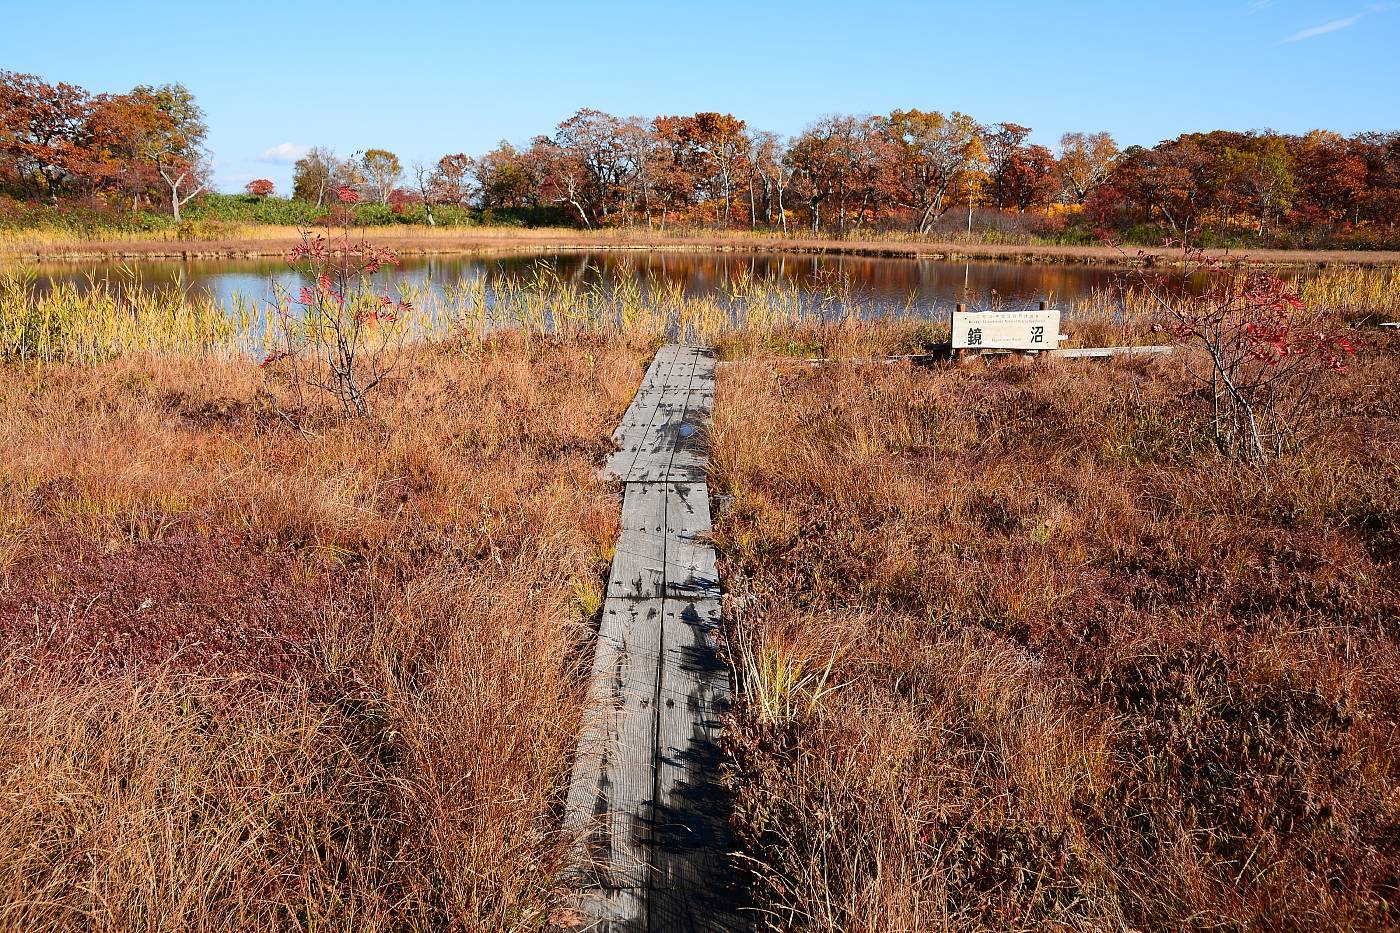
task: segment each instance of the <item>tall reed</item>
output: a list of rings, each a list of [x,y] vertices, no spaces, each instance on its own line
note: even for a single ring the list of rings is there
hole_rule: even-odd
[[[437,286],[420,283],[400,286],[399,295],[411,310],[399,314],[393,325],[413,339],[448,339],[479,343],[504,330],[561,337],[584,334],[713,341],[726,334],[763,334],[806,324],[881,318],[910,313],[911,308],[891,312],[859,297],[843,279],[813,289],[743,273],[712,294],[692,296],[677,282],[623,275],[604,282],[567,279],[551,264],[541,261],[526,273],[492,278],[464,278]],[[236,293],[225,306],[202,292],[93,279],[81,285],[65,281],[43,286],[32,273],[13,269],[0,271],[0,356],[9,359],[91,361],[129,352],[183,351],[218,357],[258,356],[279,342],[283,316],[274,313],[276,301],[287,300],[285,293],[270,291],[270,297]]]
[[[1400,275],[1393,269],[1339,269],[1325,270],[1303,280],[1299,291],[1305,302],[1332,310],[1345,319],[1358,322],[1369,319],[1394,320],[1400,316]]]
[[[32,274],[22,269],[0,269],[0,357],[24,360],[93,361],[128,352],[190,351],[213,356],[232,356],[250,350],[250,339],[263,324],[251,303],[225,308],[203,293],[185,294],[174,288],[156,289],[92,279],[83,286],[70,282],[56,282],[42,287]]]
[[[398,294],[413,306],[394,324],[414,339],[447,339],[478,343],[507,328],[538,336],[613,335],[645,339],[679,339],[757,347],[805,329],[818,328],[829,335],[833,323],[849,327],[865,322],[898,320],[929,325],[925,339],[947,339],[945,330],[911,299],[893,307],[861,295],[842,277],[808,286],[742,272],[706,294],[690,294],[680,282],[629,274],[626,267],[615,277],[584,280],[563,275],[556,266],[543,259],[525,273],[401,285]],[[266,295],[236,294],[222,306],[205,292],[142,286],[134,280],[43,283],[23,268],[0,269],[0,357],[36,360],[94,360],[129,352],[177,350],[217,357],[261,355],[281,337],[279,320]],[[1070,346],[1154,343],[1167,339],[1153,328],[1162,322],[1161,311],[1145,289],[1131,285],[1096,290],[1061,305]],[[1389,270],[1346,269],[1321,272],[1300,281],[1303,300],[1357,322],[1400,315],[1400,276]]]

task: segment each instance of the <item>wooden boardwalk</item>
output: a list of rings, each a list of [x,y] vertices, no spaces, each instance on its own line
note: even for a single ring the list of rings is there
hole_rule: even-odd
[[[584,841],[586,866],[578,908],[584,928],[607,932],[741,930],[741,889],[729,858],[728,802],[716,778],[721,755],[717,739],[730,696],[730,676],[715,650],[721,603],[713,549],[707,539],[711,526],[706,471],[706,429],[713,405],[715,359],[707,349],[669,344],[660,349],[613,438],[621,448],[606,461],[605,474],[625,482],[621,532],[611,570],[598,637],[588,713],[567,801],[566,826]]]

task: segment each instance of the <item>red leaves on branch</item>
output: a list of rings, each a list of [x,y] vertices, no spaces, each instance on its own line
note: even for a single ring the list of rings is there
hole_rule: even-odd
[[[405,333],[401,327],[369,325],[395,325],[402,314],[412,310],[411,304],[377,292],[370,278],[386,266],[397,265],[396,252],[362,239],[352,240],[348,223],[333,237],[304,231],[302,241],[287,253],[288,264],[312,280],[301,287],[295,298],[281,290],[274,305],[282,321],[283,351],[269,354],[262,364],[266,366],[289,357],[299,364],[292,367],[296,378],[335,397],[348,417],[369,414],[368,396],[397,364]]]
[[[381,295],[378,300],[377,306],[358,312],[357,317],[357,322],[362,324],[397,323],[401,314],[412,312],[412,303],[407,300],[400,300],[396,302],[388,295]]]
[[[287,253],[285,261],[294,266],[304,263],[314,272],[319,280],[331,275],[342,277],[352,277],[363,273],[372,275],[386,266],[396,266],[398,262],[397,252],[390,248],[377,246],[366,241],[350,241],[348,231],[333,240],[323,235],[305,235],[302,242]]]
[[[1319,358],[1328,368],[1341,371],[1346,368],[1345,358],[1355,352],[1353,343],[1341,334],[1333,332],[1307,314],[1307,306],[1291,284],[1270,273],[1254,272],[1243,277],[1229,276],[1206,292],[1195,315],[1181,316],[1176,328],[1179,340],[1208,327],[1232,331],[1243,354],[1267,367],[1306,358]],[[1221,261],[1211,259],[1203,268],[1220,270]]]
[[[347,204],[354,204],[360,202],[360,195],[354,188],[347,186],[341,186],[337,188],[337,196],[340,202]]]
[[[1308,307],[1291,283],[1269,273],[1247,271],[1241,261],[1229,266],[1178,240],[1165,245],[1178,249],[1181,269],[1170,275],[1151,271],[1147,253],[1138,252],[1144,267],[1139,274],[1141,288],[1168,323],[1153,325],[1155,331],[1169,333],[1183,344],[1202,352],[1187,368],[1210,393],[1216,442],[1222,452],[1258,464],[1281,454],[1298,440],[1300,430],[1316,415],[1322,377],[1347,369],[1347,359],[1356,352],[1353,342],[1334,326],[1325,312]],[[1204,290],[1191,287],[1204,279]]]

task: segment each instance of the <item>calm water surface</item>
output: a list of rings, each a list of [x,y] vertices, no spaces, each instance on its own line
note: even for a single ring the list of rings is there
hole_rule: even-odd
[[[780,281],[816,296],[843,284],[865,309],[937,315],[961,301],[976,306],[998,299],[1009,308],[1047,299],[1068,303],[1096,288],[1110,287],[1124,272],[1110,267],[769,254],[620,251],[578,252],[537,255],[411,257],[379,276],[390,289],[406,284],[440,289],[446,284],[485,277],[487,288],[503,277],[529,278],[544,264],[568,283],[609,286],[631,279],[645,288],[649,282],[678,283],[691,296],[722,292],[745,277]],[[117,285],[133,281],[148,287],[175,287],[189,294],[204,292],[229,305],[236,294],[256,301],[269,297],[274,283],[295,291],[304,280],[278,259],[232,259],[127,263],[46,263],[35,266],[41,288],[56,281],[107,281]]]

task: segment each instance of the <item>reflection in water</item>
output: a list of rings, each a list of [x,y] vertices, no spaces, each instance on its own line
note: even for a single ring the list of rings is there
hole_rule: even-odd
[[[813,293],[849,284],[852,295],[868,308],[892,311],[909,310],[926,316],[944,311],[959,301],[978,306],[1000,302],[1011,308],[1047,299],[1065,304],[1121,280],[1123,270],[1100,266],[1054,265],[764,253],[641,251],[566,252],[544,255],[414,257],[376,277],[390,287],[425,286],[440,290],[447,284],[486,277],[487,286],[500,277],[528,278],[544,263],[565,282],[584,287],[598,285],[604,287],[631,280],[644,287],[651,282],[667,283],[695,296],[720,293],[745,280],[772,280]],[[83,283],[94,280],[205,292],[231,307],[234,294],[256,302],[269,297],[274,282],[296,292],[303,280],[280,260],[268,259],[165,261],[136,263],[50,263],[34,266],[40,285],[61,280]]]

